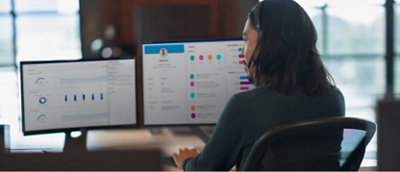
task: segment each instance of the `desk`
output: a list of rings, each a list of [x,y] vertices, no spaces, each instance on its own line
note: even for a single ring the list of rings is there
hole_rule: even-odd
[[[179,148],[189,147],[202,149],[205,145],[201,140],[201,139],[194,135],[175,136],[168,128],[162,128],[159,134],[151,134],[148,129],[120,129],[98,130],[89,130],[87,137],[87,148],[92,151],[97,150],[128,150],[137,149],[160,148],[165,156],[170,156],[174,153],[178,152]],[[64,134],[62,133],[42,135],[22,136],[21,132],[17,142],[12,144],[13,152],[42,152],[42,150],[50,152],[61,152],[63,147]],[[165,166],[164,168],[169,171],[180,170],[170,166]]]
[[[205,145],[199,137],[192,135],[175,136],[168,128],[162,128],[160,134],[151,134],[148,129],[122,129],[100,130],[88,130],[87,145],[88,150],[97,150],[101,149],[118,150],[127,150],[137,148],[150,148],[157,147],[161,148],[166,156],[171,156],[173,153],[178,152],[179,148],[188,147],[202,149]],[[64,144],[65,134],[63,133],[23,136],[19,131],[16,135],[15,131],[11,136],[12,138],[11,147],[12,151],[31,151],[35,150],[42,151],[40,150],[53,151],[62,151]]]
[[[88,137],[87,146],[89,150],[102,149],[128,150],[134,148],[146,148],[157,147],[161,148],[166,156],[170,156],[174,153],[178,152],[179,148],[188,147],[202,149],[205,145],[200,138],[194,135],[188,135],[178,136],[174,135],[168,128],[161,128],[161,132],[158,134],[151,134],[148,129],[130,130],[125,129],[119,130],[94,130],[88,132]]]

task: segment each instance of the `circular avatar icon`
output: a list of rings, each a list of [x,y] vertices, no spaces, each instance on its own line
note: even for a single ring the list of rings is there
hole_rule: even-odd
[[[160,55],[163,57],[165,57],[167,54],[167,50],[164,48],[163,47],[160,51]]]

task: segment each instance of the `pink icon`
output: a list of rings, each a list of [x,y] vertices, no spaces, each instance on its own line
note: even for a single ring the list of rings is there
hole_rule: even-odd
[[[200,55],[199,58],[199,60],[202,60],[200,61],[204,60],[204,56],[202,55]]]
[[[244,63],[243,59],[242,61],[241,59],[239,62],[240,65],[243,65]]]
[[[194,87],[195,86],[195,82],[191,81],[190,84],[191,87]]]
[[[194,113],[192,113],[191,116],[192,119],[195,119],[196,118],[196,114]]]

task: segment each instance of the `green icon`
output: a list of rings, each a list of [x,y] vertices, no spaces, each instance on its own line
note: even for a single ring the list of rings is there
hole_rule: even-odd
[[[190,60],[193,61],[195,60],[195,56],[191,55],[193,56],[190,56]]]
[[[194,74],[190,74],[190,79],[194,79],[195,77],[195,75]]]

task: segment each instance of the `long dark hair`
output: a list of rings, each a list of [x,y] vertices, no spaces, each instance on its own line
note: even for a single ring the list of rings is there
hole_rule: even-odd
[[[334,88],[333,79],[322,63],[319,53],[316,47],[317,35],[315,28],[310,18],[302,7],[292,0],[265,0],[256,5],[249,14],[249,18],[251,25],[258,31],[258,42],[249,63],[253,65],[254,81],[256,86],[268,86],[272,89],[289,95],[294,93],[299,90],[306,94],[321,94]]]

